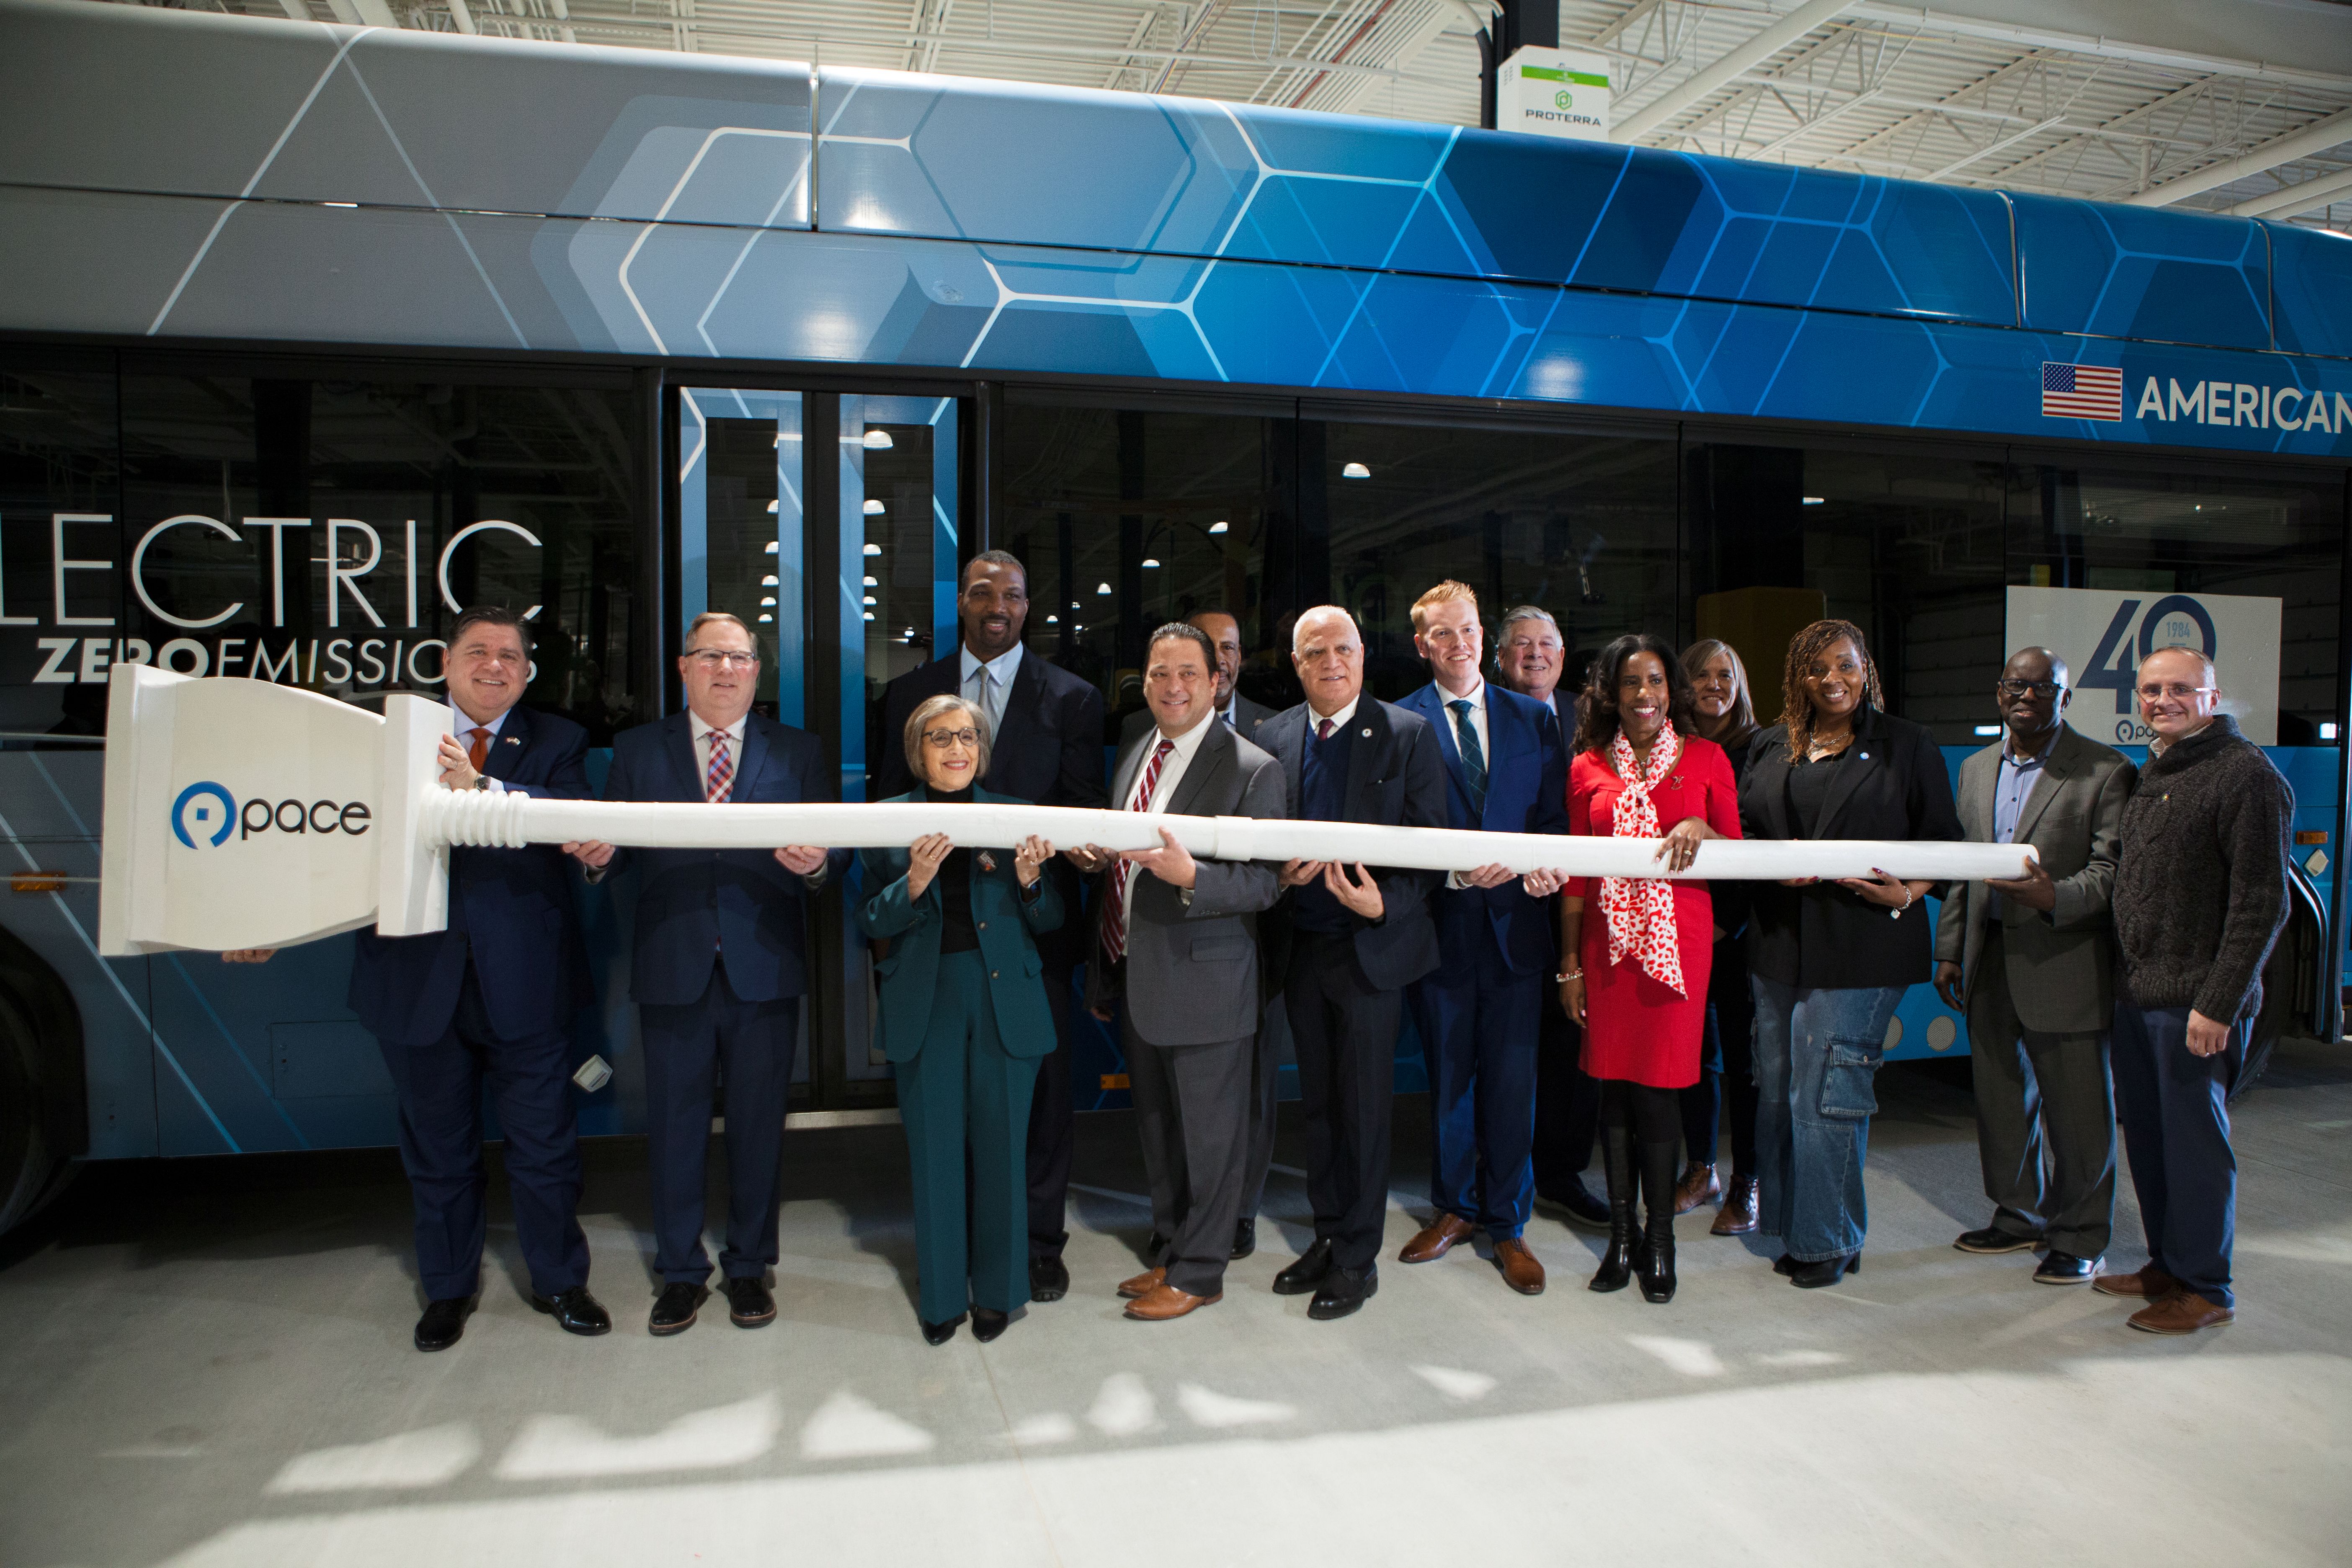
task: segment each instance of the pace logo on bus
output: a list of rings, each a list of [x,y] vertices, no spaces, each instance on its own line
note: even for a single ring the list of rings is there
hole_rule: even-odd
[[[289,798],[274,801],[257,795],[239,804],[225,786],[214,781],[200,781],[187,786],[177,795],[170,813],[171,828],[180,843],[192,849],[221,847],[234,834],[242,841],[268,833],[364,835],[373,817],[366,803]]]

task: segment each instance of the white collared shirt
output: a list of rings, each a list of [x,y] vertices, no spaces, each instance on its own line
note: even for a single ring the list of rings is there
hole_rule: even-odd
[[[1212,709],[1186,732],[1168,738],[1156,726],[1142,738],[1134,776],[1121,803],[1124,809],[1135,810],[1151,755],[1160,740],[1172,740],[1174,748],[1163,763],[1153,790],[1150,811],[1166,813],[1192,758],[1200,749],[1219,716]],[[1122,918],[1130,917],[1136,879],[1149,872],[1131,871],[1127,879]]]
[[[1351,700],[1339,710],[1328,716],[1335,735],[1350,721],[1361,701],[1360,693],[1358,698]],[[1310,702],[1307,724],[1307,734],[1310,739],[1314,737],[1326,718],[1316,711]]]
[[[1003,716],[1024,652],[1024,645],[1017,641],[1011,648],[992,660],[983,662],[966,646],[960,646],[959,693],[967,699],[980,702],[989,720],[992,744],[1001,728]],[[975,689],[975,674],[985,671],[983,682]]]
[[[470,748],[473,730],[479,728],[488,731],[484,766],[482,773],[488,793],[505,793],[503,781],[488,775],[489,751],[498,745],[505,720],[513,710],[509,710],[486,724],[478,724],[451,698],[448,701],[451,723],[450,734],[463,746]]]
[[[1481,677],[1469,691],[1457,697],[1439,683],[1436,689],[1444,708],[1448,742],[1460,753],[1459,738],[1454,702],[1467,700],[1472,705],[1468,717],[1478,742],[1482,761],[1491,769],[1492,756],[1486,697],[1486,683]]]
[[[708,797],[708,782],[711,758],[711,739],[712,735],[724,734],[727,742],[730,767],[730,799],[732,785],[740,771],[741,751],[747,719],[739,719],[728,729],[721,731],[705,721],[700,716],[689,710],[690,733],[697,768],[697,782],[703,786]]]

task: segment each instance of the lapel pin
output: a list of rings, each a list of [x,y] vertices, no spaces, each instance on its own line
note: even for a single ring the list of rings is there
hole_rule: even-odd
[[[1869,753],[1865,751],[1859,753],[1859,760],[1866,761],[1869,757]]]
[[[502,738],[505,744],[520,744],[519,738],[510,736]]]
[[[979,862],[983,872],[993,873],[997,868],[997,864],[990,851],[982,850],[979,856]]]
[[[1366,739],[1370,739],[1372,736],[1372,731],[1368,726],[1360,731],[1360,737]]]

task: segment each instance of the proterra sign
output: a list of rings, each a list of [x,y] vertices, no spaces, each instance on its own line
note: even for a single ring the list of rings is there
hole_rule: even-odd
[[[1517,50],[1497,71],[1496,128],[1557,138],[1607,141],[1612,100],[1611,60],[1607,56],[1530,46]]]

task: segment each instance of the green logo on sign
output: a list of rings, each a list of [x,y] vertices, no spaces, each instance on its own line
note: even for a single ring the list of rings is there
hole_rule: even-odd
[[[1571,108],[1573,103],[1572,95],[1568,91],[1564,89],[1555,93],[1555,104],[1558,109],[1568,110]]]

